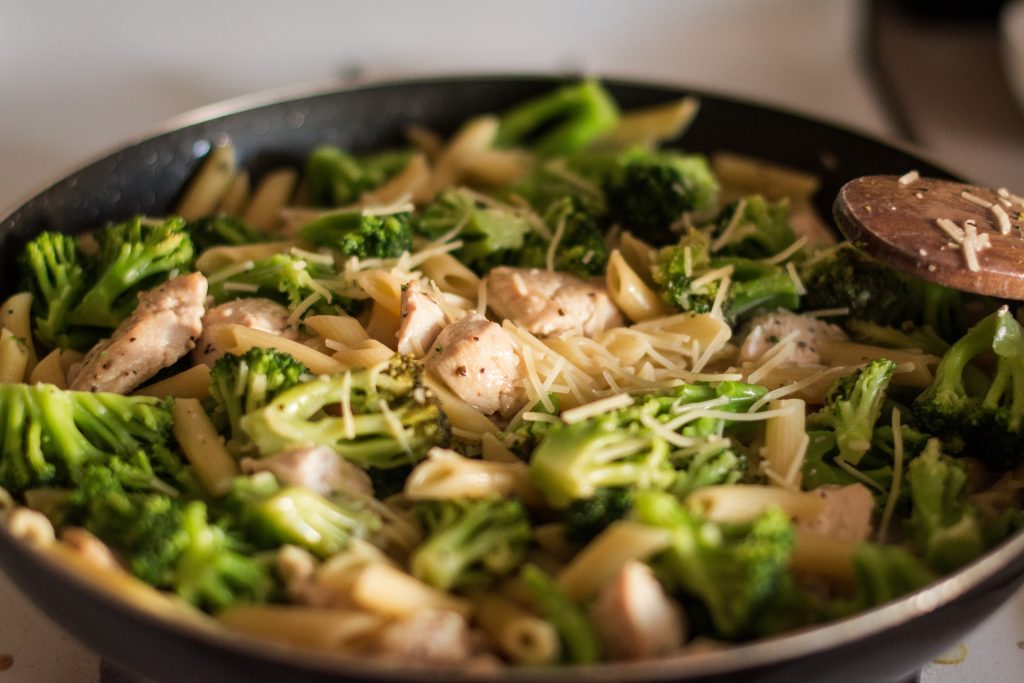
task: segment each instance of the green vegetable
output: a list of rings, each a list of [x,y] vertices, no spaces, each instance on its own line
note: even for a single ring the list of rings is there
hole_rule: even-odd
[[[797,240],[789,221],[789,208],[788,201],[784,200],[772,203],[759,195],[752,195],[731,203],[722,209],[715,221],[714,228],[715,238],[724,240],[715,253],[725,256],[734,256],[756,259],[772,257],[789,247]],[[742,213],[735,215],[742,201]],[[723,234],[732,225],[729,235]]]
[[[913,404],[913,419],[920,428],[943,439],[944,446],[955,453],[967,443],[972,445],[972,454],[996,468],[1003,469],[1019,464],[1024,447],[1024,433],[1021,428],[1024,417],[1024,329],[1004,307],[980,321],[949,349],[936,369],[933,384],[918,396]],[[966,381],[966,370],[975,358],[990,351],[996,355],[996,373],[987,391],[981,395],[969,393]]]
[[[794,530],[789,518],[779,509],[770,509],[752,523],[731,525],[717,524],[698,518],[687,512],[672,495],[650,491],[637,493],[634,498],[633,519],[651,526],[668,529],[671,533],[671,546],[652,562],[657,576],[668,587],[696,599],[706,608],[715,631],[720,636],[730,640],[746,636],[785,579],[794,542]]]
[[[269,471],[236,479],[227,504],[250,539],[260,548],[275,548],[285,544],[298,545],[325,559],[345,549],[353,538],[364,538],[377,531],[381,525],[380,517],[360,502],[337,497],[329,499],[310,489],[300,486],[281,487]]]
[[[603,186],[611,222],[619,225],[652,245],[659,246],[671,243],[677,234],[672,229],[685,213],[710,211],[715,208],[719,188],[705,157],[698,155],[686,155],[670,151],[651,152],[639,150],[623,155],[618,167],[604,179]]]
[[[292,387],[308,378],[309,372],[305,366],[288,354],[272,349],[254,348],[241,355],[226,354],[215,362],[210,375],[210,394],[217,404],[219,413],[223,413],[228,423],[230,438],[227,445],[234,451],[244,451],[250,440],[239,424],[243,416],[261,409],[283,391]]]
[[[447,445],[449,434],[448,422],[435,395],[423,385],[421,368],[410,358],[396,355],[390,362],[371,368],[354,370],[338,376],[318,378],[295,386],[280,393],[262,409],[244,416],[239,423],[265,457],[297,445],[323,445],[331,447],[342,457],[362,467],[392,468],[421,460],[431,447]],[[350,406],[352,418],[327,414],[323,408],[346,404]]]
[[[3,427],[0,449],[0,485],[12,492],[52,485],[68,484],[77,479],[78,471],[87,464],[104,462],[116,456],[128,460],[136,459],[141,452],[146,463],[143,468],[174,482],[184,466],[170,448],[171,402],[148,397],[128,397],[117,394],[64,391],[52,385],[0,384],[0,423]]]
[[[597,81],[587,80],[580,83],[567,86],[525,102],[502,114],[496,142],[497,146],[529,146],[542,156],[569,153],[583,148],[591,142],[614,127],[618,120],[618,108],[608,92]]]
[[[96,341],[97,335],[86,331],[69,331],[69,316],[74,306],[81,298],[87,287],[87,275],[74,237],[56,232],[43,232],[25,246],[19,262],[24,288],[32,294],[32,307],[36,334],[41,341],[50,346],[82,348]]]
[[[847,462],[856,467],[871,447],[875,425],[879,417],[896,364],[888,359],[878,359],[871,362],[865,367],[846,377],[837,380],[828,393],[825,407],[810,418],[811,427],[826,427],[834,432],[840,456]]]
[[[357,210],[346,212],[334,212],[326,214],[303,226],[298,233],[302,240],[316,247],[327,247],[338,250],[343,256],[363,258],[393,258],[412,250],[412,230],[408,211],[389,214],[366,214]]]
[[[906,469],[912,507],[909,523],[911,535],[923,557],[934,570],[947,574],[981,556],[985,549],[982,526],[975,512],[964,501],[967,490],[967,474],[959,462],[941,454],[941,446],[938,440],[933,439],[919,456],[911,461]]]
[[[596,215],[590,212],[581,201],[573,197],[566,197],[550,206],[544,217],[545,222],[554,235],[560,235],[555,247],[553,263],[555,271],[565,272],[587,279],[605,274],[609,253]],[[519,266],[545,269],[551,243],[535,231],[526,236],[524,246],[519,258]]]
[[[416,505],[415,513],[427,536],[410,557],[410,567],[413,575],[429,584],[446,591],[458,588],[489,583],[516,570],[523,561],[532,536],[532,528],[524,508],[518,501],[499,498],[485,498],[420,502]]]
[[[523,566],[519,576],[530,591],[540,614],[553,625],[562,643],[565,661],[577,664],[597,663],[601,658],[601,644],[594,627],[581,608],[571,601],[559,585],[541,569],[532,563]]]
[[[493,267],[516,262],[519,251],[523,248],[526,235],[531,231],[530,223],[521,213],[505,206],[487,206],[480,203],[474,194],[464,189],[454,189],[443,192],[430,204],[424,208],[417,223],[417,230],[433,240],[458,229],[456,238],[464,243],[455,253],[460,260],[479,274],[484,274]]]
[[[599,488],[591,498],[573,500],[564,511],[565,538],[577,546],[584,546],[596,537],[612,523],[628,515],[632,507],[631,490],[627,488]]]
[[[236,216],[226,215],[214,215],[188,222],[185,227],[191,236],[196,252],[198,253],[215,246],[226,245],[234,246],[266,242],[271,239],[267,234],[245,223],[243,219]]]
[[[326,145],[314,149],[307,161],[305,172],[305,181],[311,204],[318,206],[346,206],[356,203],[364,192],[378,187],[395,175],[408,163],[411,153],[404,151],[387,151],[363,157],[356,157],[334,146]]]

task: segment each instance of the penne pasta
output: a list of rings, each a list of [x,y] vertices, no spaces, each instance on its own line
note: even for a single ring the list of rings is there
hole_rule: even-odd
[[[515,662],[534,665],[555,664],[561,656],[561,644],[558,634],[551,623],[530,613],[512,601],[499,595],[491,594],[480,594],[473,597],[475,618],[477,622],[490,639],[506,657]]]
[[[236,173],[236,156],[234,147],[229,144],[212,148],[183,195],[175,213],[186,220],[195,220],[214,213],[228,189]]]
[[[441,291],[457,295],[469,300],[475,300],[478,294],[480,286],[480,278],[468,268],[449,253],[441,253],[426,259],[421,265],[421,269],[425,276],[434,282]]]
[[[386,619],[382,616],[353,609],[323,609],[311,607],[288,605],[236,605],[217,614],[217,620],[234,631],[295,646],[338,653],[352,654],[365,651],[367,646],[386,624]]]
[[[476,499],[496,496],[517,498],[535,503],[541,500],[539,493],[532,486],[526,464],[521,462],[503,463],[469,459],[447,449],[433,448],[428,454],[427,459],[417,465],[406,480],[405,493],[411,500]]]
[[[19,383],[24,381],[29,361],[29,352],[24,343],[5,327],[0,332],[0,383]]]
[[[233,177],[217,207],[217,213],[229,215],[242,215],[249,201],[250,189],[250,183],[249,174],[245,171],[240,171]]]
[[[67,353],[59,349],[54,349],[36,364],[35,368],[31,372],[28,379],[30,384],[42,383],[51,384],[62,389],[67,389],[66,375],[61,359],[62,353]]]
[[[667,547],[671,536],[668,530],[644,525],[626,520],[620,520],[611,525],[585,547],[569,562],[558,576],[558,582],[569,597],[576,602],[584,602],[595,596],[602,586],[613,578],[628,561],[647,559]]]
[[[408,574],[387,564],[374,563],[363,568],[353,580],[351,596],[354,603],[363,609],[389,617],[400,618],[410,616],[425,609],[438,609],[452,611],[467,617],[472,611],[471,603],[433,588]]]
[[[640,322],[667,315],[671,312],[660,298],[628,264],[617,248],[610,254],[606,274],[606,282],[609,295],[626,316],[635,322]]]
[[[216,497],[223,496],[230,491],[234,479],[239,473],[237,465],[225,447],[223,441],[197,399],[193,398],[178,398],[173,405],[173,427],[175,438],[204,488],[207,492]]]
[[[272,172],[265,176],[254,191],[243,217],[246,223],[258,229],[269,232],[275,230],[281,223],[281,209],[287,205],[294,194],[298,178],[297,172],[291,169],[281,169]]]
[[[806,493],[775,487],[737,484],[731,485],[710,486],[698,489],[688,496],[685,502],[687,507],[699,516],[716,522],[739,523],[751,521],[761,515],[770,507],[779,507],[791,517],[797,520],[809,520],[818,516],[824,509],[825,504],[822,498],[812,493]]]
[[[26,353],[26,376],[34,369],[37,359],[34,346],[31,319],[32,294],[25,292],[20,292],[9,297],[0,308],[0,326],[9,330],[23,345]]]
[[[304,364],[316,375],[326,375],[344,371],[347,367],[335,359],[298,342],[266,332],[235,324],[229,324],[216,327],[213,334],[215,343],[226,352],[239,355],[253,348],[273,348],[291,355]]]
[[[167,397],[199,399],[207,399],[210,395],[210,368],[204,364],[199,364],[165,379],[155,382],[136,391],[135,395],[163,398]]]

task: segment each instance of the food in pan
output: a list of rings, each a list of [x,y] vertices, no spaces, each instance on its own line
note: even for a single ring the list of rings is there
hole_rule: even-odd
[[[252,183],[228,144],[211,150],[170,217],[135,217],[76,237],[47,231],[25,244],[19,263],[22,287],[0,310],[0,504],[8,530],[146,606],[286,643],[343,654],[434,665],[560,664],[642,659],[756,639],[851,615],[915,590],[975,559],[1020,528],[1024,333],[1001,302],[955,292],[884,268],[849,243],[835,244],[809,207],[814,178],[724,153],[711,159],[660,145],[679,136],[697,109],[692,99],[624,114],[598,83],[587,81],[466,123],[447,140],[424,128],[410,128],[408,148],[359,155],[328,145],[312,150],[302,169],[275,170]]]

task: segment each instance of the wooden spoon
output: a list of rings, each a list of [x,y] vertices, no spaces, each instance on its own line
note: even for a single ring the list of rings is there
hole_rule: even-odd
[[[890,176],[866,176],[851,181],[841,188],[834,205],[834,216],[840,230],[849,240],[858,242],[865,251],[888,266],[952,288],[1003,298],[1024,300],[1024,205],[1018,197],[987,188],[939,179]],[[970,270],[963,247],[939,226],[938,219],[947,219],[964,231],[965,222],[973,219],[979,239],[988,239],[990,246],[977,252],[978,270]],[[1003,234],[997,212],[1004,211],[1010,226],[1008,234]],[[1001,208],[993,209],[972,201],[971,197]]]

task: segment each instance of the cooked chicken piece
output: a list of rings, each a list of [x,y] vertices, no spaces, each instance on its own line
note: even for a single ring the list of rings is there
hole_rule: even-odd
[[[100,392],[128,393],[162,369],[171,365],[195,347],[195,341],[201,332],[207,286],[206,278],[200,273],[192,273],[174,278],[154,289],[139,295],[139,302],[134,312],[115,329],[110,338],[100,341],[87,353],[68,387],[73,390]]]
[[[825,500],[825,506],[821,513],[813,519],[798,522],[798,527],[802,530],[808,531],[845,541],[858,542],[867,540],[871,534],[871,517],[874,505],[874,499],[869,489],[860,483],[843,486],[824,486],[811,491]]]
[[[66,527],[60,534],[60,539],[86,561],[97,568],[108,570],[122,568],[111,549],[102,541],[86,529],[79,527]]]
[[[487,415],[498,414],[508,418],[519,410],[527,399],[522,385],[525,374],[525,367],[511,338],[499,325],[474,312],[445,328],[433,343],[426,360],[426,368],[443,382],[462,399]]]
[[[569,274],[538,269],[500,267],[491,270],[486,279],[488,305],[501,317],[514,320],[535,335],[549,336],[565,332],[575,332],[591,337],[607,329],[623,325],[624,319],[602,285],[582,280]]]
[[[750,330],[746,337],[740,350],[739,359],[741,363],[758,361],[779,341],[794,331],[798,333],[793,349],[786,360],[787,363],[803,365],[816,365],[822,363],[816,347],[817,342],[822,339],[844,340],[848,338],[841,328],[818,319],[781,310],[776,312],[755,318],[750,322]]]
[[[649,567],[639,561],[629,561],[601,591],[591,609],[592,621],[608,654],[614,659],[643,659],[664,655],[679,649],[684,642],[686,629],[682,612],[677,604],[667,595]]]
[[[193,363],[212,366],[216,360],[225,354],[225,350],[218,347],[215,341],[215,329],[228,324],[236,324],[295,340],[298,336],[297,331],[288,321],[289,311],[282,305],[266,298],[245,298],[224,303],[207,311],[202,321],[202,333],[192,354]]]
[[[422,290],[418,282],[412,282],[402,291],[401,304],[401,323],[396,335],[397,339],[397,353],[408,354],[418,358],[423,357],[447,323],[447,318],[434,296]]]
[[[368,474],[358,467],[345,460],[332,449],[326,446],[306,446],[292,449],[270,457],[261,459],[243,458],[240,462],[241,471],[247,475],[268,470],[283,484],[306,487],[323,495],[339,492],[357,496],[373,496],[372,483]]]
[[[454,612],[432,609],[417,611],[413,616],[392,623],[382,629],[376,644],[376,653],[389,661],[427,665],[453,664],[465,661],[474,654],[468,625],[465,618]]]

